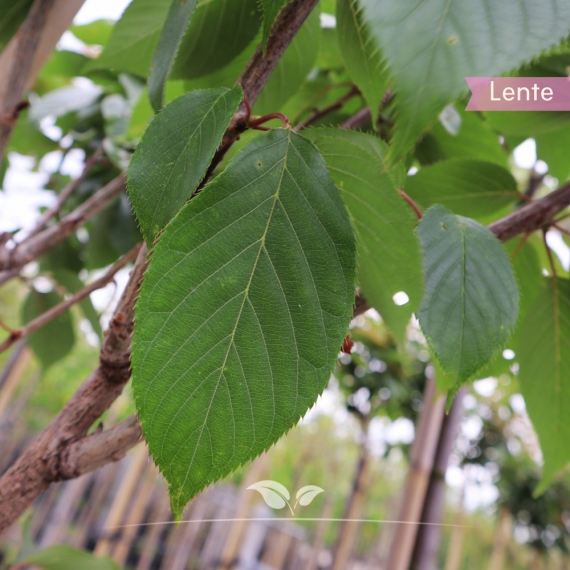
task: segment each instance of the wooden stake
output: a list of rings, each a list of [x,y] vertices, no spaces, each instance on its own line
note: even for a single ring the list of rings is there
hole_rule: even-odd
[[[105,520],[103,534],[97,543],[94,551],[95,555],[104,556],[110,555],[113,549],[113,536],[122,531],[112,528],[120,525],[124,519],[125,511],[130,504],[131,497],[138,483],[140,476],[148,461],[148,454],[146,446],[140,446],[131,456],[130,463],[118,490],[110,510]]]
[[[432,469],[434,464],[441,426],[445,413],[445,396],[437,395],[435,379],[432,374],[428,379],[424,393],[423,408],[418,420],[415,437],[410,456],[410,467],[403,495],[403,499],[398,518],[404,524],[398,524],[390,552],[387,567],[391,570],[408,570],[411,560],[418,528],[417,524],[421,519],[422,512]]]

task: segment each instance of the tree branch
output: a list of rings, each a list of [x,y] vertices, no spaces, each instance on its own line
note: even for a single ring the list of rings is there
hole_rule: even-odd
[[[17,330],[11,331],[11,334],[4,341],[0,343],[0,353],[4,352],[20,339],[28,336],[68,310],[70,307],[88,297],[90,293],[107,285],[113,278],[118,271],[136,258],[141,247],[141,244],[139,244],[115,263],[111,267],[102,277],[73,294],[70,298],[65,300],[58,304]]]
[[[63,478],[68,479],[74,478],[99,468],[111,462],[119,461],[133,447],[142,440],[142,431],[137,416],[132,416],[107,430],[97,430],[92,434],[69,445],[61,459],[60,472]]]
[[[298,132],[309,126],[318,120],[332,112],[343,107],[346,102],[356,95],[360,94],[360,90],[356,86],[352,86],[352,88],[344,95],[329,105],[321,109],[315,109],[307,118],[294,127],[293,131]]]
[[[72,212],[63,218],[56,224],[38,233],[27,238],[12,249],[8,249],[0,244],[0,285],[12,278],[14,270],[18,270],[28,263],[44,254],[67,237],[94,215],[102,210],[125,189],[126,176],[122,173],[102,188]]]
[[[24,93],[32,65],[33,59],[39,45],[41,33],[46,24],[49,13],[53,6],[55,0],[35,0],[26,19],[15,36],[16,46],[8,74],[4,81],[10,86],[0,107],[0,163],[3,158],[6,146],[17,120],[18,112],[18,106]]]
[[[140,439],[140,429],[133,418],[105,432],[86,435],[92,425],[120,394],[130,377],[130,345],[133,326],[133,310],[139,287],[145,269],[147,248],[143,244],[129,281],[105,335],[100,356],[100,365],[88,378],[51,423],[0,479],[0,533],[7,529],[35,499],[53,482],[72,477],[120,457]],[[12,250],[0,249],[0,284],[10,278],[17,269],[46,252],[70,234],[89,217],[100,210],[123,190],[126,176],[121,175],[70,214],[49,228],[25,240]],[[281,12],[269,37],[265,56],[257,49],[238,81],[250,103],[253,104],[282,55],[318,0],[292,0]],[[242,103],[231,123],[209,170],[210,175],[232,144],[247,127],[246,105]],[[88,455],[80,460],[82,452]]]
[[[71,447],[82,440],[90,440],[83,444],[90,450],[93,466],[102,456],[102,451],[96,453],[94,443],[102,437],[90,439],[85,436],[93,424],[121,393],[130,376],[130,348],[133,325],[133,310],[139,287],[146,265],[147,247],[142,245],[128,283],[106,332],[101,350],[99,367],[93,371],[52,422],[6,472],[0,479],[0,533],[7,529],[36,498],[52,483],[76,475],[81,466],[86,467],[91,463],[86,459],[84,463],[78,464],[76,454],[81,447]],[[132,431],[116,428],[110,432],[121,436],[120,441],[123,448],[127,441],[134,444]],[[120,446],[115,448],[115,453],[110,453],[109,459],[121,455]]]
[[[490,224],[488,227],[501,241],[507,241],[519,234],[536,231],[550,224],[554,216],[570,205],[570,183],[567,183],[539,200],[533,201],[523,206],[510,214],[499,220]]]
[[[283,8],[274,24],[268,39],[265,55],[259,45],[235,84],[242,86],[244,97],[248,103],[242,102],[238,110],[234,115],[208,170],[205,179],[207,181],[232,145],[247,128],[247,122],[249,118],[248,104],[252,107],[283,54],[308,16],[316,5],[319,0],[292,0]]]
[[[41,216],[36,225],[25,238],[28,239],[43,230],[49,221],[57,215],[66,201],[77,189],[83,181],[90,170],[101,158],[103,154],[103,148],[101,144],[90,157],[85,162],[83,170],[79,177],[71,181],[60,193],[55,204],[50,208]]]
[[[69,26],[84,0],[35,0],[23,24],[0,55],[0,77],[4,78],[0,86],[0,162],[1,162],[12,131],[17,121],[18,105],[53,51],[59,38]]]

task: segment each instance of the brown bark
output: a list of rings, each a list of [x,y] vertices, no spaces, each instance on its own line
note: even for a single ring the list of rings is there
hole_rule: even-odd
[[[319,0],[292,0],[281,11],[274,24],[264,54],[260,45],[256,50],[235,84],[242,86],[244,97],[251,108],[254,104],[268,79],[285,51],[308,16],[317,4]],[[247,128],[249,114],[247,106],[243,101],[231,122],[214,157],[206,176],[206,181],[214,171],[232,145]]]
[[[102,188],[72,212],[63,218],[59,222],[40,232],[29,237],[12,249],[6,249],[4,245],[0,245],[0,285],[13,277],[13,271],[21,268],[26,264],[46,253],[74,232],[90,218],[102,210],[117,197],[118,197],[125,188],[126,178],[122,173]]]
[[[76,477],[98,466],[103,454],[107,462],[118,460],[132,445],[132,439],[123,437],[109,442],[106,437],[99,434],[86,437],[91,426],[121,393],[130,376],[130,344],[133,325],[133,309],[139,285],[146,263],[146,247],[142,247],[128,283],[106,333],[101,350],[99,367],[92,373],[46,429],[7,471],[0,480],[0,533],[10,526],[29,505],[53,482]],[[85,444],[90,450],[90,456],[98,458],[94,463],[71,461],[68,452],[78,449],[71,446]],[[100,441],[106,446],[96,452],[92,445],[94,441]],[[129,444],[126,449],[121,449],[120,444]],[[112,433],[118,433],[116,428]],[[71,459],[77,456],[72,454]]]
[[[522,233],[531,232],[542,228],[550,223],[556,214],[560,212],[570,204],[570,182],[566,184],[542,198],[538,200],[531,202],[510,214],[488,226],[491,231],[502,241],[506,241]]]
[[[55,48],[57,42],[63,33],[69,26],[84,0],[36,0],[22,26],[0,55],[0,77],[4,78],[0,86],[0,162],[1,162],[12,131],[17,121],[18,105]]]
[[[71,307],[89,296],[91,292],[104,287],[112,281],[117,272],[135,259],[141,247],[139,243],[137,246],[111,266],[107,272],[100,278],[76,292],[70,298],[63,301],[37,317],[17,330],[13,331],[4,341],[0,342],[0,353],[2,353],[19,340],[28,336],[45,325],[49,322],[65,312]]]
[[[39,46],[41,34],[46,24],[48,16],[56,0],[35,0],[26,19],[16,34],[13,52],[7,72],[7,76],[2,80],[11,87],[9,89],[5,88],[3,99],[0,103],[0,162],[2,161],[7,144],[18,117],[18,107],[25,90],[35,54]]]

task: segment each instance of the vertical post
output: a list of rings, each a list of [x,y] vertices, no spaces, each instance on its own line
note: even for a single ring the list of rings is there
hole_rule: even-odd
[[[435,460],[441,427],[445,413],[445,396],[437,394],[433,372],[428,378],[424,392],[423,407],[419,417],[416,429],[416,435],[410,455],[410,466],[404,491],[398,519],[402,523],[397,525],[397,529],[392,544],[387,566],[391,570],[408,570],[411,561],[419,523],[420,522],[431,473]]]
[[[422,513],[421,522],[426,524],[421,525],[418,529],[411,566],[412,570],[431,570],[436,567],[436,559],[441,539],[441,527],[436,524],[442,521],[446,486],[445,475],[449,459],[463,414],[463,400],[467,389],[464,385],[457,393],[448,415],[444,418],[441,428],[434,464],[431,473]]]
[[[359,518],[365,498],[365,494],[368,486],[372,460],[368,445],[368,422],[364,421],[362,428],[364,436],[363,441],[361,445],[360,454],[353,480],[351,495],[347,501],[343,517],[345,519],[354,519]],[[358,523],[353,520],[346,520],[341,523],[339,531],[332,569],[330,570],[342,570],[348,567],[348,561],[354,544]]]

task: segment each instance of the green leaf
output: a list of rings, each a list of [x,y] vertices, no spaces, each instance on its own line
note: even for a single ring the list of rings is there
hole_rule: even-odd
[[[517,237],[504,244],[505,249],[511,260],[520,292],[520,298],[518,324],[514,332],[507,341],[505,347],[514,351],[516,357],[519,353],[518,345],[520,336],[525,333],[521,325],[541,288],[543,280],[540,264],[536,249],[528,240],[520,245],[522,237]],[[477,373],[478,378],[496,377],[510,372],[510,366],[516,361],[505,359],[500,351],[494,359]]]
[[[378,117],[380,103],[388,87],[389,81],[387,66],[382,60],[381,53],[372,39],[367,24],[363,18],[362,9],[359,0],[337,0],[337,21],[339,48],[348,74],[354,83],[358,86],[371,110],[373,124],[375,125]]]
[[[570,28],[570,4],[565,0],[554,0],[546,3],[533,0],[504,0],[497,2],[478,0],[363,0],[365,19],[394,77],[398,115],[391,153],[392,160],[403,156],[446,105],[467,91],[465,76],[497,76],[519,66],[566,37]],[[528,30],[528,22],[532,23],[532,34]]]
[[[239,106],[242,96],[241,87],[230,90],[223,88],[190,92],[169,104],[150,124],[136,150],[128,170],[128,190],[145,240],[151,245],[156,235],[172,218],[196,189],[206,173],[214,154],[231,119]]]
[[[89,241],[85,249],[86,267],[92,269],[104,267],[111,264],[141,241],[141,234],[137,225],[131,204],[127,196],[123,194],[107,208],[92,218],[87,226],[89,233]]]
[[[194,15],[180,46],[179,54],[173,67],[171,77],[177,79],[191,79],[201,77],[212,73],[223,68],[245,49],[255,37],[260,27],[261,19],[258,10],[257,0],[200,0]]]
[[[301,27],[284,53],[260,94],[253,108],[253,113],[262,115],[277,111],[296,93],[314,66],[318,54],[321,28],[318,9],[314,9]]]
[[[339,129],[321,129],[326,133],[339,132],[340,137],[327,136],[315,139],[315,143],[323,155],[330,173],[338,188],[347,207],[356,233],[358,258],[357,275],[362,292],[369,305],[377,309],[400,343],[405,341],[405,330],[412,313],[418,306],[422,296],[422,272],[420,250],[414,233],[417,219],[411,209],[399,195],[388,173],[383,170],[383,161],[366,149],[379,143],[385,146],[383,142],[371,135]],[[395,304],[394,295],[399,292],[406,292],[410,302],[399,306]]]
[[[195,8],[197,0],[173,0],[159,39],[158,45],[153,57],[148,85],[150,102],[157,113],[163,107],[165,84],[179,49],[180,43],[189,23]]]
[[[71,26],[70,31],[80,40],[89,45],[106,45],[109,40],[113,30],[114,22],[106,20],[100,19],[84,25],[75,25]]]
[[[420,169],[415,175],[406,177],[406,193],[424,209],[436,204],[443,205],[457,214],[478,219],[485,219],[503,208],[520,200],[516,181],[508,170],[493,163],[467,159],[457,159],[440,162]]]
[[[508,169],[507,153],[500,143],[498,135],[490,128],[488,122],[481,119],[478,113],[468,112],[449,106],[458,116],[460,123],[458,133],[451,133],[444,126],[441,120],[437,121],[430,131],[424,136],[416,148],[415,155],[422,164],[429,164],[443,160],[459,158],[467,158],[495,163]]]
[[[88,107],[94,104],[100,97],[103,92],[102,88],[96,85],[92,85],[73,86],[69,86],[50,92],[32,103],[29,114],[30,120],[38,121],[51,115],[58,117],[63,116],[71,112],[80,110]]]
[[[558,179],[560,184],[566,181],[570,178],[570,163],[567,150],[570,146],[570,124],[560,129],[535,135],[537,158],[544,161],[548,164],[548,173],[552,176]]]
[[[19,114],[19,118],[8,143],[8,151],[16,152],[25,155],[39,157],[49,152],[57,150],[60,148],[57,142],[45,136],[40,130],[38,125],[31,122],[28,118],[29,111],[25,110]]]
[[[263,24],[262,47],[265,53],[267,41],[273,25],[277,17],[281,11],[290,0],[260,0],[263,13]]]
[[[67,355],[72,349],[75,341],[75,337],[70,312],[66,312],[46,324],[28,337],[28,343],[39,360],[44,370]],[[28,323],[63,301],[62,297],[55,292],[41,293],[32,288],[22,307],[22,323]]]
[[[169,9],[169,4],[163,0],[133,0],[127,7],[121,18],[115,25],[108,43],[99,58],[86,66],[86,70],[104,68],[128,71],[146,78],[150,70],[150,63]]]
[[[82,70],[85,64],[91,60],[83,55],[75,52],[60,50],[56,50],[52,54],[47,63],[42,69],[34,84],[34,91],[41,95],[70,84],[72,78],[82,75]]]
[[[327,384],[350,321],[354,299],[355,244],[353,232],[344,205],[320,155],[312,143],[288,130],[276,129],[255,138],[204,190],[185,206],[166,228],[154,249],[137,304],[133,348],[133,386],[136,405],[151,454],[169,483],[174,518],[179,519],[185,504],[201,490],[267,449],[305,414]]]
[[[53,545],[43,550],[33,553],[20,563],[22,565],[34,565],[46,570],[119,570],[119,568],[111,558],[96,556],[90,553],[65,545]]]
[[[528,413],[538,436],[544,459],[543,477],[534,495],[540,495],[548,486],[555,474],[570,461],[570,449],[568,444],[570,434],[570,281],[559,278],[555,281],[545,278],[543,286],[521,328],[518,359],[520,366],[519,378]]]
[[[569,122],[570,117],[568,112],[543,112],[535,111],[515,112],[517,113],[509,112],[496,111],[486,113],[485,116],[489,125],[497,131],[503,134],[527,138],[558,130],[562,126]]]
[[[422,250],[424,275],[424,296],[418,314],[420,325],[431,347],[445,370],[456,376],[458,382],[466,381],[493,358],[511,334],[517,320],[519,301],[518,287],[508,258],[501,244],[489,230],[473,220],[455,215],[442,206],[436,205],[428,210],[422,219],[417,232]]]

